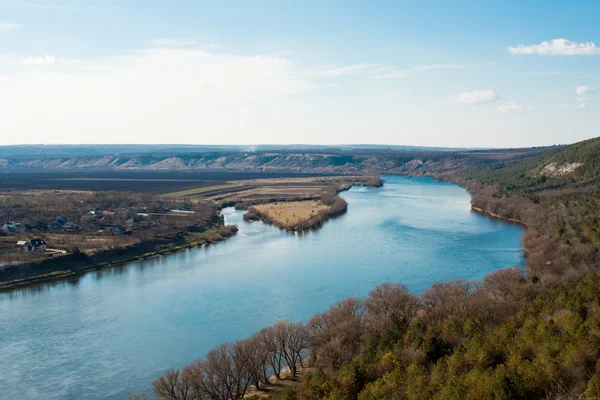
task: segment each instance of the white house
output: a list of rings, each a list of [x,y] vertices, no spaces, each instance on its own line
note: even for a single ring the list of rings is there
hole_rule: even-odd
[[[46,251],[47,246],[45,241],[41,239],[31,239],[23,244],[23,250],[31,252],[38,252],[42,253]],[[19,241],[17,244],[18,244],[24,241]]]

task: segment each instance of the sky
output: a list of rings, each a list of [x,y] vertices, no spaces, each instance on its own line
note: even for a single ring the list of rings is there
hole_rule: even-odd
[[[571,143],[600,135],[600,1],[352,1],[293,1],[29,0],[0,0],[0,144],[168,143],[187,144],[381,144],[460,147],[518,147]]]

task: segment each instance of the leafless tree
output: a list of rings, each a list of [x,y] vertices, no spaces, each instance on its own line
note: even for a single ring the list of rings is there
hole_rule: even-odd
[[[196,399],[193,392],[192,383],[190,380],[190,376],[185,370],[182,372],[178,370],[170,370],[162,376],[155,380],[152,385],[155,393],[159,398],[167,400],[191,400]]]
[[[253,385],[256,389],[261,390],[263,386],[268,384],[270,375],[268,366],[269,358],[269,353],[267,347],[260,334],[254,334],[252,337],[246,340],[240,341],[240,344],[245,352],[246,366],[248,370],[250,384]]]
[[[404,284],[383,283],[370,292],[369,296],[365,301],[365,308],[367,319],[373,329],[381,332],[391,330],[400,330],[400,333],[405,331],[417,313],[420,306],[418,297],[410,293]]]
[[[427,309],[427,316],[432,319],[446,319],[449,315],[459,318],[463,318],[468,314],[469,306],[468,296],[472,293],[474,286],[472,283],[464,280],[457,279],[449,282],[434,284],[421,295],[422,300]]]
[[[302,362],[302,353],[308,346],[308,335],[305,327],[301,324],[295,324],[288,320],[283,320],[276,323],[273,327],[273,332],[278,343],[278,347],[284,360],[286,365],[289,369],[293,378],[296,377],[298,367]]]
[[[327,312],[315,315],[309,324],[311,333],[311,353],[314,352],[314,347],[318,348],[318,357],[322,359],[324,363],[328,364],[332,370],[336,369],[343,363],[351,361],[359,352],[362,342],[362,337],[365,331],[365,322],[363,316],[363,306],[360,300],[353,298],[349,298],[338,303],[331,307]]]
[[[281,373],[285,362],[274,327],[270,326],[261,330],[259,334],[263,342],[266,347],[268,354],[268,363],[273,373],[277,379],[281,379]]]

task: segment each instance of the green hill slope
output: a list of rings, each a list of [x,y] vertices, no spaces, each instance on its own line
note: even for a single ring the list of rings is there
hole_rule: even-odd
[[[462,177],[469,180],[475,180],[483,184],[496,185],[500,193],[507,194],[524,194],[540,192],[545,190],[574,189],[597,190],[600,186],[600,138],[596,138],[548,151],[540,155],[526,160],[485,165],[464,171]]]

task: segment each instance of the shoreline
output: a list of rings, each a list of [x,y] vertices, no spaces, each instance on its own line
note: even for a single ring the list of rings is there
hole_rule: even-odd
[[[528,225],[524,222],[523,221],[512,218],[506,218],[499,215],[483,209],[482,208],[471,205],[471,210],[488,217],[494,219],[517,224],[522,226],[528,229]]]
[[[45,273],[0,282],[0,292],[8,291],[38,284],[61,280],[110,267],[114,267],[137,261],[170,255],[180,250],[203,247],[226,240],[235,235],[239,229],[234,225],[218,225],[202,233],[209,233],[211,237],[202,237],[203,242],[184,240],[179,234],[167,239],[162,239],[159,245],[160,238],[155,238],[129,246],[124,247],[113,250],[106,250],[90,256],[83,253],[67,255],[57,259],[52,259],[34,263],[7,266],[0,268],[0,274],[16,269],[41,268],[39,269],[52,268],[52,264],[58,264],[55,270]],[[163,246],[157,250],[155,246]],[[110,258],[116,254],[115,260]],[[124,256],[119,258],[119,253]]]

